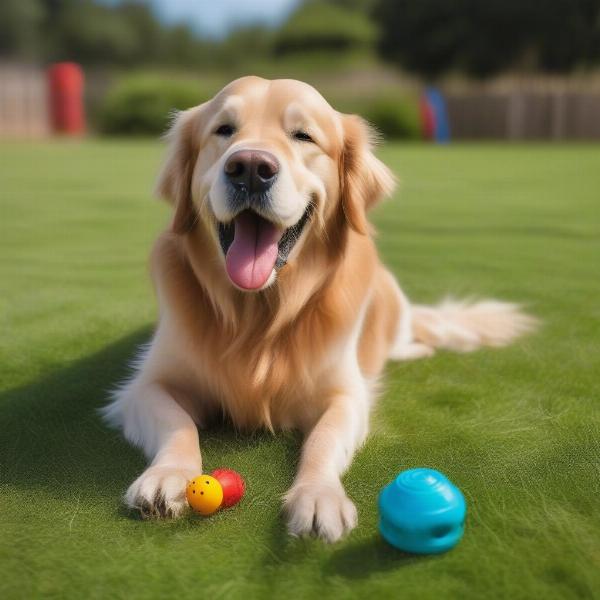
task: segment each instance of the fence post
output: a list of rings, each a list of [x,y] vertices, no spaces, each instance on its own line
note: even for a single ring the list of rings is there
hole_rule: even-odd
[[[509,92],[507,107],[507,137],[510,139],[519,139],[523,137],[524,131],[524,120],[526,108],[525,97],[518,91]]]

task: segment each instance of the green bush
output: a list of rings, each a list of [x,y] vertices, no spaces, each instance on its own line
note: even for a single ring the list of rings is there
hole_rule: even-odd
[[[165,131],[174,110],[181,110],[197,105],[210,98],[215,90],[208,91],[197,80],[181,78],[175,79],[160,75],[136,75],[122,78],[111,88],[100,105],[98,113],[98,128],[102,133],[124,135],[157,135]],[[421,137],[421,126],[417,100],[415,96],[402,90],[395,91],[387,90],[375,96],[352,97],[352,90],[338,90],[329,99],[335,108],[348,113],[357,113],[369,121],[388,139],[417,139]]]
[[[200,85],[197,81],[182,79],[170,79],[158,76],[132,76],[118,81],[108,92],[100,108],[98,122],[99,128],[102,133],[129,135],[156,135],[165,131],[174,110],[181,110],[200,104],[210,96],[203,92]]]
[[[361,114],[381,132],[387,139],[418,139],[422,137],[419,109],[416,98],[408,97],[401,97],[383,96],[374,99],[366,104]]]
[[[387,139],[420,139],[422,134],[418,101],[416,94],[407,92],[401,89],[394,91],[389,89],[376,95],[357,96],[351,97],[352,92],[348,89],[345,97],[341,95],[341,90],[337,90],[334,94],[328,94],[327,98],[334,107],[342,112],[357,114],[366,119]]]

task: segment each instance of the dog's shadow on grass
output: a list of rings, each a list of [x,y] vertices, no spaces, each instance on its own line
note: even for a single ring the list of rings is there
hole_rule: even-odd
[[[281,519],[273,524],[267,552],[262,555],[261,566],[284,570],[303,561],[308,556],[320,555],[323,575],[327,577],[341,577],[348,580],[366,579],[375,574],[396,570],[437,559],[436,555],[419,555],[402,552],[388,545],[376,531],[371,536],[356,539],[353,534],[349,539],[331,545],[325,544],[322,540],[311,538],[293,538],[286,534],[284,523]]]
[[[151,330],[146,328],[128,335],[98,352],[53,372],[32,383],[0,394],[0,483],[27,493],[40,489],[51,497],[72,500],[83,494],[95,497],[105,502],[118,518],[138,518],[123,507],[120,499],[130,483],[145,467],[146,462],[141,452],[124,441],[120,432],[111,430],[103,423],[98,410],[108,402],[110,390],[131,374],[129,365],[139,346],[150,339]],[[215,423],[205,432],[203,445],[210,455],[219,456],[228,450],[241,444],[249,449],[273,437],[260,432],[249,436],[237,434],[227,423]],[[291,438],[286,445],[290,454],[299,443]]]
[[[363,579],[377,573],[395,570],[426,561],[435,560],[435,556],[416,555],[402,552],[389,545],[375,532],[371,537],[365,538],[355,542],[349,541],[338,549],[334,549],[329,558],[325,561],[324,574],[341,576],[347,579]]]
[[[367,578],[375,574],[399,569],[437,559],[436,555],[423,555],[411,554],[395,549],[384,541],[377,531],[366,537],[357,530],[348,538],[331,545],[312,536],[299,538],[293,537],[287,533],[284,515],[282,514],[279,519],[273,520],[265,552],[261,554],[258,563],[261,568],[275,569],[276,573],[303,562],[308,557],[319,556],[323,575],[327,577],[341,577],[350,580]]]
[[[102,422],[97,410],[107,402],[110,389],[129,374],[128,366],[138,346],[148,340],[151,330],[143,329],[123,338],[98,352],[51,373],[32,383],[0,394],[0,461],[3,483],[16,487],[30,490],[43,488],[45,492],[58,497],[77,495],[83,490],[97,492],[101,495],[114,494],[116,498],[122,493],[128,480],[143,467],[144,461],[140,453],[129,447],[116,432],[111,432]]]

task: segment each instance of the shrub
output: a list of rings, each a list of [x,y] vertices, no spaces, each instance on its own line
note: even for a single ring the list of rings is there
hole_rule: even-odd
[[[327,98],[334,107],[344,113],[357,114],[364,118],[370,123],[387,139],[418,139],[422,138],[422,131],[417,95],[401,89],[395,91],[389,89],[376,95],[369,95],[358,97],[351,97],[351,91],[344,99],[339,90],[332,94],[328,94]]]
[[[361,114],[381,132],[387,139],[418,139],[422,137],[419,109],[416,98],[408,97],[393,97],[388,95],[376,98],[366,104]]]
[[[99,111],[99,128],[102,133],[132,135],[156,135],[165,131],[174,110],[181,110],[197,105],[207,99],[208,95],[203,93],[200,85],[197,81],[182,79],[170,79],[158,76],[134,76],[121,79],[109,90]]]
[[[121,79],[111,88],[101,103],[98,113],[98,128],[103,133],[123,135],[155,135],[163,133],[167,129],[173,110],[182,110],[201,103],[212,96],[212,91],[205,90],[197,80],[185,79],[174,79],[159,75],[136,75]],[[401,90],[394,91],[388,90],[376,96],[351,97],[352,93],[344,94],[339,90],[329,99],[336,108],[348,113],[357,113],[373,124],[388,139],[417,139],[421,137],[421,129],[417,98]]]

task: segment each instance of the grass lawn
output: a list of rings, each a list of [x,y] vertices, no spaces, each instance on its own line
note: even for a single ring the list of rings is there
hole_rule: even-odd
[[[111,386],[127,373],[126,362],[151,330],[156,308],[144,264],[152,239],[168,218],[168,208],[151,199],[151,188],[161,154],[160,145],[147,141],[89,141],[88,143],[0,144],[0,598],[19,598],[293,598],[575,598],[600,597],[600,150],[599,146],[493,145],[419,146],[389,145],[381,154],[403,179],[401,193],[374,213],[381,251],[412,299],[432,302],[447,293],[491,296],[525,302],[545,323],[541,331],[510,348],[463,355],[442,353],[430,360],[389,365],[386,391],[373,417],[372,434],[345,477],[345,484],[359,511],[359,526],[346,540],[334,546],[288,538],[279,515],[280,497],[291,482],[300,441],[296,435],[274,436],[262,433],[238,437],[228,429],[201,433],[206,469],[226,465],[244,474],[249,491],[241,506],[205,520],[191,516],[172,522],[142,522],[122,509],[119,497],[145,464],[140,454],[103,426],[96,413]],[[377,535],[377,492],[401,469],[426,465],[443,471],[464,491],[469,507],[466,537],[454,551],[438,557],[407,556],[386,547]]]

